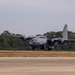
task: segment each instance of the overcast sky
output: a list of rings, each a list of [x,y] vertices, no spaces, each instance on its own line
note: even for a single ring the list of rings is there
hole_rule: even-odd
[[[67,25],[68,23],[68,29],[75,32],[75,0],[0,0],[0,33],[1,33],[5,30],[7,30],[11,32],[12,33],[17,33],[15,34],[19,33],[27,36],[32,35],[41,34],[51,31],[61,31],[66,23]]]

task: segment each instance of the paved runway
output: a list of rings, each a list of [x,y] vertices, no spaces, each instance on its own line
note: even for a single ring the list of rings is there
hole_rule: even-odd
[[[71,58],[73,57],[0,57],[0,75],[75,75],[75,57]]]

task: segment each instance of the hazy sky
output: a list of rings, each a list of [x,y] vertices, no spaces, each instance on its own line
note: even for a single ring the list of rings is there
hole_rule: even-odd
[[[18,33],[23,34],[27,36],[32,35],[41,34],[51,31],[61,31],[66,23],[67,24],[68,24],[69,31],[70,30],[75,32],[75,0],[0,0],[0,33],[1,33],[5,30],[7,30],[11,32],[12,33]]]

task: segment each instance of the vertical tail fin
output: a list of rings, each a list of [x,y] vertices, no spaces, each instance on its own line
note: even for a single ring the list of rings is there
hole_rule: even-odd
[[[68,28],[67,24],[65,24],[62,34],[62,39],[64,40],[68,40]]]

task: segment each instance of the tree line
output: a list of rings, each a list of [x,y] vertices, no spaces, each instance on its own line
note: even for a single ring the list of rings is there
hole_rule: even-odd
[[[28,44],[29,42],[30,41],[26,40],[25,41],[17,37],[11,36],[13,34],[11,33],[10,32],[6,30],[5,32],[4,30],[4,32],[0,34],[0,50],[31,50],[31,48]],[[55,49],[53,50],[75,50],[75,42],[70,43],[72,42],[66,44],[64,44],[66,45],[62,44]],[[54,38],[62,36],[61,34],[62,32],[61,31],[57,32],[52,31],[50,32],[44,33],[43,35],[47,37],[48,38]],[[68,30],[69,35],[69,39],[75,39],[75,32],[69,31]],[[16,34],[12,33],[17,36],[17,35],[21,36],[21,34]],[[35,35],[37,36],[38,35],[42,35],[40,34]],[[40,49],[35,49],[38,50]]]

